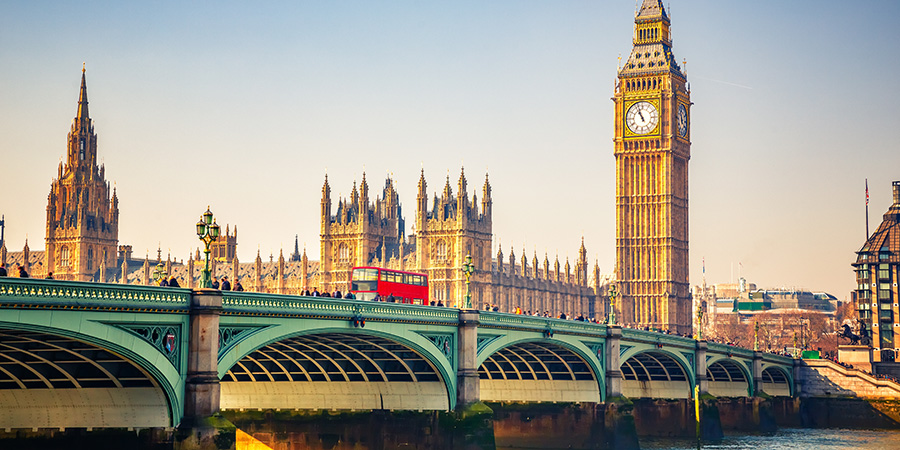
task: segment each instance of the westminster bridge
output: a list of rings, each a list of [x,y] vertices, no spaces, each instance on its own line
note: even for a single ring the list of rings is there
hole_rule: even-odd
[[[791,358],[677,336],[584,322],[450,308],[256,293],[10,278],[0,278],[0,429],[130,428],[177,427],[183,420],[208,416],[220,410],[449,410],[478,401],[602,403],[613,397],[684,399],[699,393],[730,397],[797,396],[798,363]]]

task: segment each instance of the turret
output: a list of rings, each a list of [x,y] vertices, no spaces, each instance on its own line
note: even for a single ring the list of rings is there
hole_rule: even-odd
[[[416,230],[424,230],[427,216],[427,184],[424,175],[424,169],[422,169],[418,183],[417,203],[416,222]]]
[[[523,249],[521,259],[521,272],[523,277],[527,277],[529,275],[528,270],[528,262],[525,249],[523,244]]]
[[[359,202],[357,203],[358,209],[360,229],[365,230],[366,225],[368,222],[368,204],[369,206],[368,195],[369,191],[365,172],[363,172],[360,185]]]
[[[255,260],[254,269],[254,290],[257,292],[263,292],[262,279],[262,262],[259,249],[258,248],[257,256]],[[327,178],[326,180],[326,186],[327,184]]]
[[[321,228],[320,232],[323,234],[327,234],[330,230],[331,218],[331,198],[330,196],[331,192],[326,173],[324,183],[322,188],[321,211],[320,209],[321,219]]]
[[[483,215],[485,224],[489,229],[491,225],[492,209],[491,188],[488,177],[488,175],[486,172],[485,179],[483,189],[482,202],[482,206],[481,211]]]
[[[301,259],[301,290],[306,291],[308,288],[308,260],[306,252],[306,248],[304,246],[303,253]]]
[[[464,169],[461,168],[460,177],[458,181],[457,206],[457,220],[460,227],[465,227],[468,219],[468,205],[467,182],[464,173]]]

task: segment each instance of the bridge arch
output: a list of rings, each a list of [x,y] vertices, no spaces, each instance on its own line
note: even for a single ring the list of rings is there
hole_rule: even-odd
[[[559,402],[601,402],[605,400],[604,375],[601,362],[595,352],[603,353],[605,350],[601,343],[595,344],[596,349],[592,349],[582,342],[557,336],[553,338],[539,338],[522,336],[497,338],[479,349],[476,359],[480,381],[481,398],[485,401],[536,401]]]
[[[456,393],[455,365],[435,342],[420,334],[409,330],[401,334],[371,326],[371,321],[364,329],[334,325],[297,331],[298,327],[274,326],[262,329],[219,357],[219,366],[222,392],[221,409],[374,409],[449,410],[455,407]],[[443,341],[455,347],[455,337]]]
[[[693,393],[694,379],[693,372],[684,357],[663,349],[648,349],[644,350],[630,351],[624,353],[629,357],[622,357],[621,369],[623,377],[622,386],[623,395],[630,398],[692,398]]]
[[[774,364],[769,364],[763,363],[762,380],[761,385],[762,391],[771,396],[792,396],[794,391],[793,386],[793,379],[790,372],[781,366]]]
[[[16,414],[0,415],[0,428],[118,428],[173,427],[180,423],[183,412],[184,379],[173,364],[152,344],[102,319],[109,318],[102,313],[92,314],[76,311],[53,311],[53,321],[42,311],[17,311],[18,321],[0,321],[0,404],[5,408],[16,408]],[[179,338],[174,344],[177,364],[186,364],[187,335],[179,331]],[[150,317],[140,317],[129,321],[133,324]],[[181,330],[183,324],[171,323],[171,327]]]
[[[753,386],[752,375],[744,364],[737,360],[722,357],[720,358],[710,359],[707,363],[707,376],[709,384],[709,394],[719,397],[744,397],[753,396]]]

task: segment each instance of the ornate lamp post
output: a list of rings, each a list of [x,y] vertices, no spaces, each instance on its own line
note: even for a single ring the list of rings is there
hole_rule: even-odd
[[[702,325],[703,311],[702,306],[699,302],[698,304],[698,309],[697,313],[698,323],[698,327],[697,340],[701,340],[703,339],[702,334],[703,323]]]
[[[162,281],[166,274],[165,269],[162,263],[156,265],[153,273],[153,277],[157,285],[161,285]]]
[[[209,209],[201,215],[201,219],[196,225],[198,238],[205,244],[205,266],[202,272],[200,286],[202,288],[211,288],[211,280],[209,264],[210,246],[212,242],[216,241],[219,235],[220,228],[214,221],[213,213]]]
[[[463,272],[466,278],[466,286],[465,309],[471,309],[472,307],[471,303],[470,282],[470,276],[475,272],[475,267],[471,260],[473,260],[471,255],[467,255],[464,262],[461,267],[462,272]]]
[[[754,351],[759,351],[759,342],[758,338],[759,330],[759,325],[758,321],[755,321],[754,334]]]
[[[608,325],[616,325],[615,310],[615,302],[618,295],[616,284],[612,284],[609,289],[609,295],[610,299],[608,319]]]

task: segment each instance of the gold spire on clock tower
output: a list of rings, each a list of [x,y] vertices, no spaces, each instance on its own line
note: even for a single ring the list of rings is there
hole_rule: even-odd
[[[670,32],[671,22],[661,0],[644,0],[635,16],[633,49],[625,65],[620,68],[614,98],[616,117],[615,125],[616,191],[616,238],[618,290],[620,294],[618,317],[626,324],[664,329],[687,333],[691,331],[691,305],[688,275],[688,162],[690,158],[690,96],[686,76],[674,58]]]

